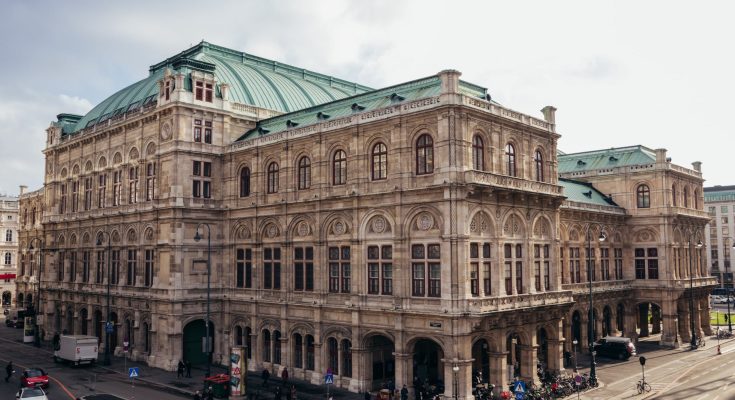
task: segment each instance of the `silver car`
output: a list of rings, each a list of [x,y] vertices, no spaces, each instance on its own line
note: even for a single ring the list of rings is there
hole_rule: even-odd
[[[45,393],[41,388],[34,387],[32,388],[23,388],[16,393],[16,399],[41,400],[49,400]]]

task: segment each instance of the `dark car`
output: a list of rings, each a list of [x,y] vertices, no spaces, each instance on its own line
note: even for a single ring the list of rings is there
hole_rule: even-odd
[[[23,371],[21,378],[21,387],[37,387],[48,388],[49,384],[49,378],[45,371],[39,368],[28,368]]]
[[[636,350],[631,338],[607,336],[597,341],[594,346],[597,355],[610,358],[614,358],[622,360],[626,360],[632,356],[636,356]]]

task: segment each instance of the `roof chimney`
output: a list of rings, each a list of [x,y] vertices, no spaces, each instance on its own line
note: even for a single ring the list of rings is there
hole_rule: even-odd
[[[540,111],[543,113],[545,121],[551,124],[555,124],[555,114],[556,108],[552,106],[546,106]]]
[[[663,148],[658,148],[660,149],[655,149],[656,161],[658,163],[662,163],[666,162],[666,156],[667,150]]]
[[[701,172],[701,168],[702,162],[698,161],[696,161],[692,163],[693,169],[698,172]]]
[[[19,187],[19,191],[20,191],[19,195],[23,195],[25,192],[27,188],[27,186],[25,185],[20,185]]]
[[[459,93],[459,78],[462,73],[456,70],[448,69],[437,73],[441,80],[441,91],[444,93]]]

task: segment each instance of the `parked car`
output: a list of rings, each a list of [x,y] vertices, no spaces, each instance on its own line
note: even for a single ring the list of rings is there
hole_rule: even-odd
[[[48,388],[49,384],[49,378],[45,371],[39,368],[29,368],[24,370],[21,376],[21,387],[37,387]]]
[[[48,400],[48,398],[43,390],[39,388],[34,387],[32,388],[21,388],[21,390],[16,393],[16,399],[35,400]]]
[[[733,300],[732,298],[728,299],[728,297],[724,296],[712,296],[713,300],[712,300],[714,304],[727,304],[728,302],[732,302]]]
[[[615,358],[622,360],[626,360],[632,356],[636,356],[636,350],[631,338],[607,336],[597,341],[594,345],[594,349],[599,356]]]

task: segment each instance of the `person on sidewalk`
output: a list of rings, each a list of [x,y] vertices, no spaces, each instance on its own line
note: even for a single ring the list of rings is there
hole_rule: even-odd
[[[212,386],[211,385],[207,387],[206,394],[206,400],[213,400],[214,398],[214,391]]]
[[[409,393],[407,388],[405,384],[404,384],[400,392],[400,396],[401,400],[408,400],[408,395]]]
[[[177,378],[180,378],[184,376],[184,370],[185,366],[183,362],[181,360],[178,362],[177,371]]]
[[[268,381],[270,377],[270,373],[267,368],[264,368],[261,374],[261,377],[263,381],[262,386],[267,388],[268,386]]]
[[[199,391],[197,390],[193,396],[193,400],[202,400],[201,396]]]
[[[13,360],[9,361],[9,362],[6,367],[6,375],[5,382],[9,382],[9,380],[12,376],[15,371],[14,372],[14,367],[12,361]]]
[[[192,365],[191,361],[187,359],[185,362],[186,376],[187,378],[191,378],[191,371]]]
[[[274,400],[281,400],[281,388],[277,386],[275,389],[274,398]]]
[[[284,366],[284,368],[281,374],[282,381],[282,385],[285,387],[287,387],[289,376],[288,370],[286,366]]]
[[[289,400],[296,400],[296,390],[295,385],[291,385]]]
[[[372,400],[371,395],[369,391],[366,391],[364,395],[364,400]]]

